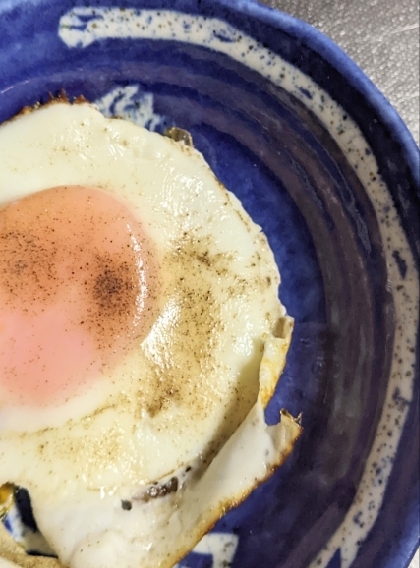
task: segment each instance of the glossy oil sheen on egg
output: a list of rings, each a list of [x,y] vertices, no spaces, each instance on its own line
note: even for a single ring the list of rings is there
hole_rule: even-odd
[[[63,186],[43,190],[0,208],[0,372],[3,403],[33,404],[39,406],[58,404],[83,391],[90,381],[98,381],[105,372],[109,372],[130,349],[147,334],[155,314],[153,306],[159,287],[152,251],[139,223],[126,206],[102,191],[79,186]]]
[[[26,478],[34,463],[48,490],[60,491],[65,488],[56,480],[65,477],[67,486],[77,485],[79,476],[85,477],[88,488],[111,490],[123,483],[147,482],[159,478],[203,452],[210,452],[237,427],[255,401],[262,333],[272,331],[282,311],[277,298],[278,274],[264,236],[244,214],[237,200],[220,185],[196,151],[119,120],[107,120],[88,105],[56,104],[21,117],[3,126],[0,132],[0,152],[2,156],[1,191],[3,204],[48,188],[67,185],[96,187],[124,199],[141,221],[154,246],[162,282],[159,312],[147,336],[100,383],[99,399],[92,404],[89,388],[77,397],[77,420],[71,421],[74,401],[50,409],[30,407],[30,434],[16,430],[26,430],[28,421],[13,420],[13,408],[8,406],[0,411],[0,418],[11,433],[1,438],[0,451],[7,446],[8,477],[18,475],[17,481],[26,487],[30,481]],[[19,448],[23,449],[29,464],[22,460]],[[16,417],[23,412],[18,404]]]
[[[65,203],[65,188],[76,188],[85,199],[87,187],[121,205],[135,233],[143,243],[143,258],[149,277],[145,301],[150,308],[138,310],[135,305],[142,272],[135,269],[136,255],[127,257],[127,269],[136,287],[124,309],[123,325],[113,327],[111,314],[103,312],[103,329],[110,330],[109,337],[98,334],[98,318],[91,319],[86,338],[102,349],[100,368],[67,392],[64,378],[53,378],[53,372],[60,374],[60,364],[49,373],[59,387],[51,405],[46,398],[29,397],[18,383],[13,388],[0,376],[0,388],[5,394],[0,400],[0,483],[13,482],[29,489],[38,523],[63,559],[70,563],[76,543],[60,540],[59,526],[75,526],[70,533],[76,540],[77,526],[101,526],[107,542],[106,522],[119,523],[118,502],[136,495],[142,503],[151,483],[166,484],[175,473],[179,481],[192,464],[208,464],[258,403],[265,406],[273,391],[289,345],[291,329],[278,298],[279,275],[271,251],[259,227],[252,222],[236,198],[217,181],[199,152],[121,120],[106,119],[89,104],[68,105],[60,102],[18,117],[0,128],[0,198],[3,216],[13,207],[22,207],[30,200],[57,189]],[[192,491],[183,514],[192,506],[195,513],[184,518],[189,522],[207,510],[201,524],[192,529],[177,554],[185,553],[232,500],[238,500],[288,454],[300,429],[286,421],[277,452],[271,448],[278,434],[266,435],[261,408],[252,424],[260,424],[262,444],[273,459],[250,466],[249,480],[238,493],[232,480],[220,489],[220,503],[196,502]],[[137,538],[137,551],[152,544],[143,523],[154,510],[160,531],[166,521],[165,498],[143,507],[121,542],[127,550],[126,538]],[[74,285],[79,291],[77,322],[85,321],[92,310],[89,280],[87,271]],[[64,262],[53,266],[71,286],[73,248],[71,254],[64,240],[58,255]],[[80,245],[84,263],[86,251],[96,249],[93,235]],[[55,306],[68,302],[69,293],[55,296]],[[71,566],[97,565],[83,556]],[[108,337],[111,352],[104,354],[104,337]],[[124,294],[115,301],[124,307]],[[175,506],[181,506],[175,491]],[[111,510],[118,516],[111,522]],[[74,514],[69,518],[69,503]],[[54,287],[56,280],[46,279]],[[272,337],[278,332],[283,339]]]

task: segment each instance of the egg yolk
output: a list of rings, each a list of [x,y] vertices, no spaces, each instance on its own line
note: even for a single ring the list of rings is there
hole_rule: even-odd
[[[86,388],[120,360],[124,353],[146,334],[151,325],[157,289],[157,274],[150,243],[139,221],[124,204],[99,189],[77,186],[62,186],[44,190],[0,208],[0,404],[6,400],[19,404],[43,405],[65,400]]]

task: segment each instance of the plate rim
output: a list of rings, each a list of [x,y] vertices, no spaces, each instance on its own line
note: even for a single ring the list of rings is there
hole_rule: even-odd
[[[337,70],[339,74],[345,76],[346,80],[371,104],[385,128],[391,133],[393,139],[399,146],[414,182],[417,187],[417,193],[413,193],[410,198],[418,201],[420,197],[420,151],[409,129],[388,100],[360,68],[340,47],[324,34],[309,24],[295,17],[270,7],[260,4],[255,0],[209,0],[208,5],[217,4],[231,10],[238,10],[264,23],[282,30],[305,42],[308,48],[315,52]],[[413,525],[409,539],[413,546],[406,556],[404,568],[408,566],[420,543],[420,537],[418,527],[419,522]],[[3,5],[0,12],[7,11],[8,6],[13,8],[20,4],[24,4],[25,0],[11,0]],[[418,385],[419,379],[418,374],[413,381]],[[402,436],[406,436],[407,425],[406,423]],[[411,404],[415,404],[415,398]],[[417,430],[419,425],[417,420]]]

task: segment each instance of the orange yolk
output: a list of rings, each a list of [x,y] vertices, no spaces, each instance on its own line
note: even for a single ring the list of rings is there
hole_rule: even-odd
[[[144,337],[151,325],[157,284],[157,276],[150,243],[140,223],[124,204],[98,189],[76,186],[50,188],[0,208],[0,406],[5,400],[17,404],[42,405],[65,400],[84,389],[120,360],[136,341]]]

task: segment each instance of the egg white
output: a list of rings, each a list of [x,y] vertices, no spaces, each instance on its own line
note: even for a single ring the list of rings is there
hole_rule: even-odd
[[[60,103],[41,108],[0,126],[0,205],[56,185],[81,185],[97,187],[124,200],[141,221],[154,246],[161,274],[162,288],[159,295],[159,313],[147,337],[109,375],[83,393],[55,408],[17,407],[0,403],[0,483],[12,482],[29,489],[37,522],[62,561],[73,568],[172,566],[230,506],[241,500],[287,456],[300,432],[300,426],[285,412],[278,426],[266,427],[263,412],[283,368],[293,326],[278,298],[279,274],[265,236],[247,215],[239,201],[218,182],[198,151],[122,120],[106,119],[90,105]],[[150,498],[150,488],[163,486],[176,476],[178,489],[158,498]],[[122,501],[131,502],[131,510],[123,509]]]

